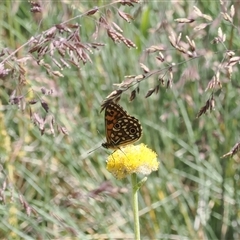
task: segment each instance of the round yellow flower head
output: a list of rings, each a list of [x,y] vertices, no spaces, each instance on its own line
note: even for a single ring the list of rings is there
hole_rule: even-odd
[[[117,178],[117,179],[121,179],[127,177],[127,175],[134,173],[141,173],[147,175],[149,175],[152,171],[156,171],[157,170],[159,166],[159,162],[157,160],[157,154],[145,145],[144,144],[141,144],[137,145],[128,145],[125,147],[120,147],[122,148],[115,151],[108,157],[107,164],[107,170],[113,174],[113,176]]]

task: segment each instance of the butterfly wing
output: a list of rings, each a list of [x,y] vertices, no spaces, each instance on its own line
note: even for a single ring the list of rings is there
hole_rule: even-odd
[[[105,130],[107,143],[111,143],[111,138],[115,123],[116,124],[118,120],[122,118],[127,114],[120,105],[113,103],[111,103],[106,107],[105,112]]]
[[[114,146],[122,146],[127,145],[131,143],[135,142],[141,138],[142,134],[142,128],[140,122],[136,118],[131,116],[127,116],[119,119],[118,120],[115,124],[113,129],[114,133],[113,136],[114,136],[111,140]]]
[[[136,141],[141,137],[142,133],[142,128],[140,122],[135,118],[127,114],[120,105],[113,103],[111,103],[106,107],[105,112],[105,122],[106,138],[107,142],[102,144],[103,147],[107,148],[111,148],[115,149],[120,147],[118,146],[128,145],[126,144],[132,143]]]

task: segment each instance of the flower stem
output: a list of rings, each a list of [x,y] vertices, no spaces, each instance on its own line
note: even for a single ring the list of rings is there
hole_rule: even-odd
[[[138,202],[138,191],[139,187],[137,185],[137,177],[136,173],[132,173],[134,174],[131,174],[132,194],[133,211],[134,219],[134,226],[135,240],[140,240],[140,234],[139,219]]]

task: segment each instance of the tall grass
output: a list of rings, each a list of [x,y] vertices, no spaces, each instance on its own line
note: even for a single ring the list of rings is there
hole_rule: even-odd
[[[141,189],[139,207],[141,233],[142,239],[239,239],[239,158],[237,152],[233,157],[222,158],[239,140],[239,80],[238,64],[232,63],[227,53],[232,50],[237,57],[239,53],[239,2],[234,2],[235,12],[232,23],[223,19],[233,11],[229,2],[222,4],[216,1],[202,2],[196,5],[202,13],[211,16],[212,20],[197,15],[192,2],[162,2],[150,1],[142,3],[134,3],[132,7],[115,2],[67,2],[55,1],[41,5],[41,13],[30,13],[30,3],[10,1],[0,3],[3,12],[0,16],[1,34],[0,48],[7,50],[0,60],[0,64],[15,50],[19,48],[15,55],[4,62],[4,69],[10,69],[10,73],[4,74],[1,68],[0,109],[0,157],[1,161],[0,190],[1,201],[0,210],[0,238],[47,239],[60,239],[76,237],[80,239],[122,239],[133,238],[133,218],[130,206],[129,180],[116,181],[105,168],[105,161],[111,150],[99,149],[89,154],[90,150],[97,148],[105,139],[104,113],[100,113],[101,105],[108,95],[118,87],[112,84],[122,83],[126,75],[144,75],[140,83],[128,88],[123,88],[120,103],[129,113],[139,119],[143,127],[143,136],[140,140],[157,152],[161,163],[159,171],[151,175],[146,183]],[[80,24],[81,42],[86,43],[93,42],[92,36],[100,16],[115,22],[122,28],[124,38],[132,41],[138,48],[129,48],[123,43],[114,43],[104,28],[100,29],[96,42],[106,44],[88,53],[92,61],[67,68],[59,69],[47,53],[39,58],[36,52],[29,53],[30,45],[20,48],[33,37],[37,37],[52,27],[73,18],[68,24]],[[44,125],[44,132],[36,121],[30,121],[35,112],[42,118],[50,116],[54,121],[54,135],[51,134],[51,120]],[[172,44],[169,35],[178,39],[179,33],[183,33],[179,44],[193,55],[179,51],[177,41]],[[119,16],[118,9],[131,15],[135,18],[129,23]],[[134,100],[129,103],[129,98],[136,85],[140,88]],[[225,42],[214,43],[220,35],[219,26],[226,37]],[[97,4],[100,10],[92,15],[84,14]],[[195,42],[196,48],[191,52],[186,36]],[[147,50],[152,46],[162,47],[164,50],[151,53]],[[146,94],[159,84],[159,91],[146,98]],[[180,23],[175,20],[181,18],[194,19],[192,23]],[[46,66],[36,63],[42,59],[52,68],[49,72]],[[203,23],[208,23],[206,27],[198,31],[193,29]],[[209,83],[219,71],[219,81]],[[164,62],[157,60],[160,51],[164,57]],[[149,70],[144,72],[139,63],[143,63]],[[158,80],[159,76],[163,77],[164,85]],[[32,100],[36,100],[37,104],[28,104]],[[158,74],[148,74],[158,69]],[[229,67],[233,65],[231,77]],[[67,32],[63,32],[62,37],[66,37]],[[60,56],[53,55],[58,61]],[[205,104],[210,99],[210,105]],[[25,60],[19,63],[19,59]],[[15,89],[15,95],[11,95]]]

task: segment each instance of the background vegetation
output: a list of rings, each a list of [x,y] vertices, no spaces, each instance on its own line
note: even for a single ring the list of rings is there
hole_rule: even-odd
[[[105,169],[106,157],[112,151],[101,148],[88,154],[105,140],[104,114],[100,112],[102,101],[113,91],[120,87],[112,85],[122,83],[127,75],[144,75],[140,83],[130,82],[130,88],[121,86],[122,91],[120,103],[130,114],[136,116],[142,124],[144,133],[141,141],[158,153],[160,164],[159,171],[152,174],[140,192],[140,218],[142,239],[240,239],[239,198],[239,159],[236,145],[233,157],[222,158],[239,140],[239,65],[239,2],[203,1],[199,2],[187,1],[174,2],[144,1],[130,1],[42,1],[40,5],[21,1],[4,1],[0,3],[1,10],[0,21],[1,37],[0,46],[2,50],[0,62],[0,157],[1,161],[0,188],[0,239],[62,239],[76,237],[80,239],[96,239],[133,238],[133,225],[128,180],[117,181]],[[46,30],[64,22],[71,25],[58,25],[57,34],[67,39],[68,34],[76,30],[74,24],[80,25],[79,35],[84,46],[80,48],[92,59],[84,64],[80,59],[77,66],[59,68],[54,59],[59,60],[61,56],[55,50],[53,58],[49,49],[42,56],[40,48],[33,52],[34,45],[29,39],[36,38],[39,42],[46,39]],[[129,48],[122,42],[116,44],[106,32],[107,27],[100,27],[95,40],[96,27],[101,16],[109,23],[114,22],[123,30],[122,36],[137,45]],[[119,11],[130,14],[134,20],[127,16],[120,16]],[[99,8],[97,12],[90,11],[97,4]],[[151,90],[158,93],[145,97]],[[86,43],[99,43],[94,47]],[[129,96],[135,99],[130,103]],[[16,54],[10,54],[17,49]]]

